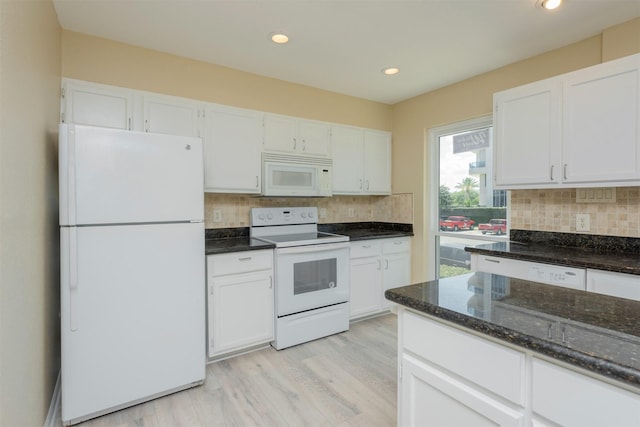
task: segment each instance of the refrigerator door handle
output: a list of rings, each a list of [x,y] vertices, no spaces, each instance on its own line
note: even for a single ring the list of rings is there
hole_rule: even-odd
[[[72,226],[76,224],[76,182],[76,154],[75,133],[75,129],[72,129],[69,133],[68,148],[67,186],[67,206],[68,224]]]
[[[76,227],[70,227],[69,232],[69,299],[69,313],[70,327],[71,331],[78,331],[78,325],[77,300],[78,294],[78,281],[77,272],[78,268],[77,255],[77,232]]]

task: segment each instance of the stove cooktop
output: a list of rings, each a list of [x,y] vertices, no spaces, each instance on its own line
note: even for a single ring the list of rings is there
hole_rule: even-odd
[[[275,244],[278,247],[285,247],[311,245],[345,242],[349,241],[349,237],[347,236],[321,232],[309,232],[305,233],[283,234],[264,236],[254,236],[256,239]]]

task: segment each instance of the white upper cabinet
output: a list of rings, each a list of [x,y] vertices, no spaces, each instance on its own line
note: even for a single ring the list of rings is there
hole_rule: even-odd
[[[61,122],[87,125],[128,130],[132,130],[133,104],[133,91],[117,87],[79,81],[71,79],[63,79],[62,103],[61,107],[62,111]]]
[[[325,123],[299,119],[291,117],[269,114],[264,115],[264,150],[268,151],[299,155],[322,156],[326,157],[330,156],[330,126]]]
[[[388,132],[369,130],[364,130],[364,193],[371,194],[387,195],[391,193],[391,134]]]
[[[549,79],[495,94],[494,99],[494,123],[496,143],[496,185],[523,184],[553,185],[559,183],[559,146],[561,134],[560,121],[560,105],[559,101],[560,85],[557,80]]]
[[[340,126],[334,126],[331,131],[333,162],[333,194],[342,194],[387,195],[391,193],[391,134],[387,132]]]
[[[557,188],[640,185],[640,53],[531,84],[494,94],[495,132],[495,182],[497,188]]]
[[[61,122],[173,135],[201,137],[204,141],[205,191],[215,193],[258,194],[262,191],[262,152],[302,156],[332,158],[334,163],[334,194],[388,195],[391,191],[391,133],[337,125],[332,143],[332,125],[324,122],[231,107],[189,99],[71,79],[62,78]],[[332,145],[336,151],[332,156]]]
[[[563,91],[564,106],[563,111],[563,182],[587,182],[640,181],[640,54],[630,57],[571,73],[564,78]]]
[[[197,137],[201,136],[200,127],[200,119],[203,113],[203,104],[192,100],[168,96],[144,93],[142,96],[143,116],[143,130],[146,132]]]
[[[364,157],[363,153],[364,133],[363,129],[338,126],[334,126],[331,131],[332,139],[333,171],[333,194],[361,194],[364,189]]]
[[[205,158],[205,191],[210,192],[233,193],[261,193],[261,154],[262,132],[262,114],[256,111],[239,109],[222,106],[212,105],[206,108],[206,128],[204,136]]]

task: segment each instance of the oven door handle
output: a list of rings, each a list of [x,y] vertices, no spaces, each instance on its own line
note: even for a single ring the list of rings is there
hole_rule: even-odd
[[[280,255],[290,254],[311,253],[316,253],[323,252],[340,249],[349,248],[350,246],[349,242],[342,242],[338,243],[334,243],[311,245],[300,246],[281,248],[276,248],[276,253]]]

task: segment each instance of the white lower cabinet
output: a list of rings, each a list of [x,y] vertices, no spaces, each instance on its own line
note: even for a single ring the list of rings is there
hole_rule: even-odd
[[[351,242],[350,261],[350,318],[354,319],[379,313],[389,309],[390,304],[384,297],[384,292],[389,289],[410,284],[410,237],[398,237],[400,238],[379,239]]]
[[[546,360],[532,352],[510,345],[503,345],[476,333],[468,332],[443,321],[416,313],[402,307],[398,309],[399,320],[399,379],[398,426],[564,426],[623,427],[640,425],[640,394],[619,387],[612,381],[601,380],[554,362]]]
[[[587,291],[623,298],[631,299],[640,301],[640,276],[636,275],[588,269],[587,270]]]
[[[225,354],[239,351],[270,342],[274,336],[273,250],[261,250],[207,256],[207,270],[208,336],[208,358],[216,358]]]
[[[542,425],[555,425],[583,427],[600,427],[604,426],[617,427],[636,426],[640,425],[640,396],[612,385],[553,364],[533,358],[532,367],[532,401],[533,419]]]

